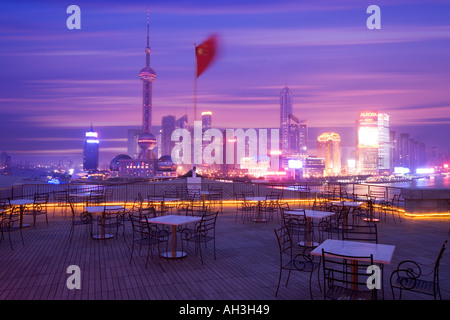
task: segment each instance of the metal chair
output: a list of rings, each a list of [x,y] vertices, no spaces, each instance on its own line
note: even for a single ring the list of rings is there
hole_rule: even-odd
[[[135,248],[135,244],[139,244],[139,252],[143,245],[147,246],[146,268],[147,268],[149,255],[153,258],[153,248],[157,246],[159,252],[159,245],[162,243],[166,243],[166,249],[168,245],[168,241],[170,234],[168,230],[156,224],[149,224],[148,219],[142,214],[138,212],[130,212],[128,215],[131,222],[132,228],[132,245],[130,257],[130,264],[131,264]]]
[[[239,213],[241,213],[242,219],[242,223],[251,218],[256,209],[256,206],[252,203],[246,200],[246,198],[244,194],[235,194],[236,208],[236,212],[235,221],[237,221],[237,216],[238,218]]]
[[[25,246],[22,232],[22,228],[19,225],[19,216],[17,212],[16,211],[15,213],[13,208],[12,211],[7,212],[3,212],[3,213],[0,217],[0,230],[1,236],[0,241],[4,239],[4,233],[8,233],[11,250],[13,250],[13,246],[11,237],[11,233],[14,232],[19,231],[20,233],[21,238],[23,246]]]
[[[71,243],[74,231],[74,230],[76,226],[84,226],[88,228],[90,236],[92,237],[93,221],[93,215],[86,211],[80,212],[82,213],[77,214],[75,208],[75,202],[74,200],[69,198],[69,204],[71,211],[71,227],[69,233],[69,240]]]
[[[393,296],[395,300],[394,288],[399,290],[399,299],[401,299],[402,293],[403,290],[431,296],[437,301],[437,298],[442,299],[440,290],[439,275],[439,271],[440,261],[446,248],[448,240],[445,240],[434,263],[435,264],[425,264],[410,260],[405,260],[399,263],[396,270],[392,272],[390,279],[391,288]],[[425,274],[423,274],[422,268],[431,268],[431,271]]]
[[[358,241],[367,242],[378,243],[378,236],[377,225],[374,223],[368,223],[364,225],[347,225],[342,228],[342,239],[349,241]]]
[[[183,242],[191,242],[195,243],[195,248],[196,252],[200,251],[200,255],[202,266],[204,262],[202,254],[202,244],[206,245],[206,243],[211,241],[213,242],[214,258],[216,260],[216,247],[215,243],[216,241],[215,230],[216,222],[219,211],[215,212],[205,212],[202,216],[201,221],[195,224],[194,228],[187,228],[180,230],[182,245],[183,249]]]
[[[36,220],[37,216],[44,215],[45,215],[47,226],[49,225],[48,221],[47,210],[49,198],[49,194],[48,193],[45,193],[41,194],[35,194],[34,197],[33,207],[25,211],[24,215],[32,215],[33,217],[33,225],[36,226]]]
[[[339,255],[331,252],[327,252],[322,249],[322,261],[324,280],[324,300],[377,300],[377,285],[368,286],[369,277],[373,276],[367,273],[368,268],[374,266],[373,255],[367,256],[349,256]]]
[[[278,242],[280,258],[280,269],[278,282],[276,291],[275,296],[278,296],[279,288],[281,281],[283,269],[288,271],[288,276],[286,280],[286,287],[290,278],[291,271],[299,271],[303,272],[310,273],[310,278],[309,282],[310,292],[311,299],[313,299],[312,290],[312,276],[314,271],[319,269],[320,262],[316,262],[312,256],[308,254],[300,253],[294,254],[294,247],[290,232],[288,227],[284,226],[274,230]],[[320,279],[318,279],[319,283],[319,289],[320,287]]]

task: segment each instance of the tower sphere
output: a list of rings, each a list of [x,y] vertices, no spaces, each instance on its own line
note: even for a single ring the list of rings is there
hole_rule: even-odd
[[[152,133],[144,133],[140,135],[138,139],[138,144],[140,148],[146,150],[146,149],[153,150],[157,143],[157,141],[155,137]]]
[[[152,68],[148,67],[144,67],[139,73],[139,78],[143,81],[149,81],[153,82],[156,78],[156,74],[154,70]]]

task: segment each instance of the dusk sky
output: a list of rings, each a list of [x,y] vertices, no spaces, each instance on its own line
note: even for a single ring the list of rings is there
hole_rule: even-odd
[[[450,149],[450,2],[446,0],[403,1],[267,0],[208,0],[143,1],[1,1],[0,9],[0,151],[6,150],[14,160],[73,157],[81,162],[84,133],[92,124],[100,136],[101,162],[109,162],[115,154],[126,153],[126,129],[140,127],[142,118],[142,84],[137,75],[145,63],[147,8],[150,12],[151,67],[156,71],[157,77],[153,85],[153,128],[159,127],[163,115],[188,116],[190,123],[193,119],[194,43],[199,44],[212,34],[218,34],[220,41],[220,53],[214,63],[197,81],[198,111],[213,111],[213,128],[279,128],[279,95],[286,83],[294,94],[294,113],[298,118],[307,120],[309,128],[309,148],[316,149],[316,137],[324,131],[334,131],[341,135],[344,146],[351,148],[354,144],[354,124],[359,111],[374,110],[390,114],[391,129],[425,142],[428,149],[435,146],[445,153]],[[81,8],[81,30],[68,30],[66,8],[73,3]],[[373,4],[381,7],[381,30],[369,30],[366,25],[368,6]]]

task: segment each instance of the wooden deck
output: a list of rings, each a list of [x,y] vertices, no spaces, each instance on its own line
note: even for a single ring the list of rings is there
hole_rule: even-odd
[[[204,266],[196,254],[192,245],[187,248],[188,256],[182,259],[170,260],[159,257],[156,251],[146,270],[144,249],[141,255],[135,254],[131,265],[129,261],[131,249],[131,224],[127,225],[125,239],[120,236],[107,240],[92,240],[83,228],[76,228],[73,238],[69,243],[70,217],[60,208],[50,208],[48,227],[43,217],[38,217],[37,226],[23,229],[25,247],[21,244],[19,232],[12,233],[14,250],[9,249],[8,234],[0,244],[0,300],[191,300],[309,300],[309,275],[299,272],[292,273],[289,285],[284,287],[285,273],[277,298],[275,293],[279,272],[279,259],[278,246],[274,231],[278,225],[277,220],[264,223],[235,221],[234,206],[226,206],[217,221],[217,260],[214,260],[211,243],[204,251]],[[379,223],[379,242],[396,246],[392,264],[386,266],[384,282],[386,299],[392,299],[389,283],[389,275],[398,262],[405,259],[411,259],[429,263],[433,263],[444,240],[448,238],[450,221],[442,219],[424,220],[402,218],[401,223],[394,224],[389,215],[387,220]],[[441,266],[441,283],[443,299],[450,300],[450,258],[448,250],[444,255]],[[66,269],[71,265],[78,265],[81,271],[81,289],[68,289],[66,282],[69,276]],[[317,280],[317,275],[313,275],[313,292],[315,300],[323,299]],[[428,297],[405,294],[403,298],[422,300]]]

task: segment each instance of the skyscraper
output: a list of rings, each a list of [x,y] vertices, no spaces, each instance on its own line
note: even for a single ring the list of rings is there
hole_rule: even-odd
[[[378,168],[380,172],[389,172],[392,170],[391,163],[391,145],[390,140],[389,119],[389,115],[384,113],[379,113],[378,116]]]
[[[138,144],[139,136],[141,135],[142,131],[141,129],[129,129],[127,133],[128,134],[127,139],[127,150],[128,154],[131,158],[136,159],[138,158],[141,150]]]
[[[166,155],[170,156],[173,148],[175,144],[175,142],[171,140],[172,133],[175,129],[175,125],[176,121],[175,116],[171,115],[167,115],[169,116],[164,116],[162,119],[161,136],[161,145],[160,143],[161,153],[160,151],[161,156],[166,156]]]
[[[207,130],[211,128],[212,122],[212,112],[208,111],[204,111],[206,112],[202,112],[202,128],[203,130]]]
[[[300,120],[292,114],[290,114],[289,117],[290,122],[289,127],[289,146],[288,155],[293,156],[299,156],[303,158],[307,156],[307,141],[308,137],[307,132],[307,122],[304,120]]]
[[[357,166],[357,171],[361,174],[374,175],[378,174],[378,141],[379,143],[378,134],[378,111],[365,111],[360,113],[359,116],[356,120],[356,144]]]
[[[90,131],[85,133],[85,139],[83,157],[83,171],[95,171],[98,169],[99,161],[99,144],[98,133],[94,131],[92,125]]]
[[[325,175],[329,176],[333,176],[341,174],[341,159],[340,144],[341,140],[339,134],[332,132],[327,132],[320,135],[317,140],[317,152],[319,158],[324,158],[325,166]]]
[[[147,45],[145,49],[146,57],[146,66],[140,71],[139,76],[140,79],[143,83],[143,101],[142,108],[143,112],[142,117],[142,133],[139,137],[138,142],[141,152],[138,158],[145,160],[150,160],[155,158],[153,154],[153,149],[156,145],[156,139],[152,132],[152,85],[156,77],[156,73],[150,66],[150,56],[151,50],[149,44],[149,17],[148,15],[147,24]]]
[[[289,153],[289,139],[290,119],[290,115],[293,114],[293,95],[290,89],[286,86],[280,93],[280,142],[282,155],[283,157]]]

